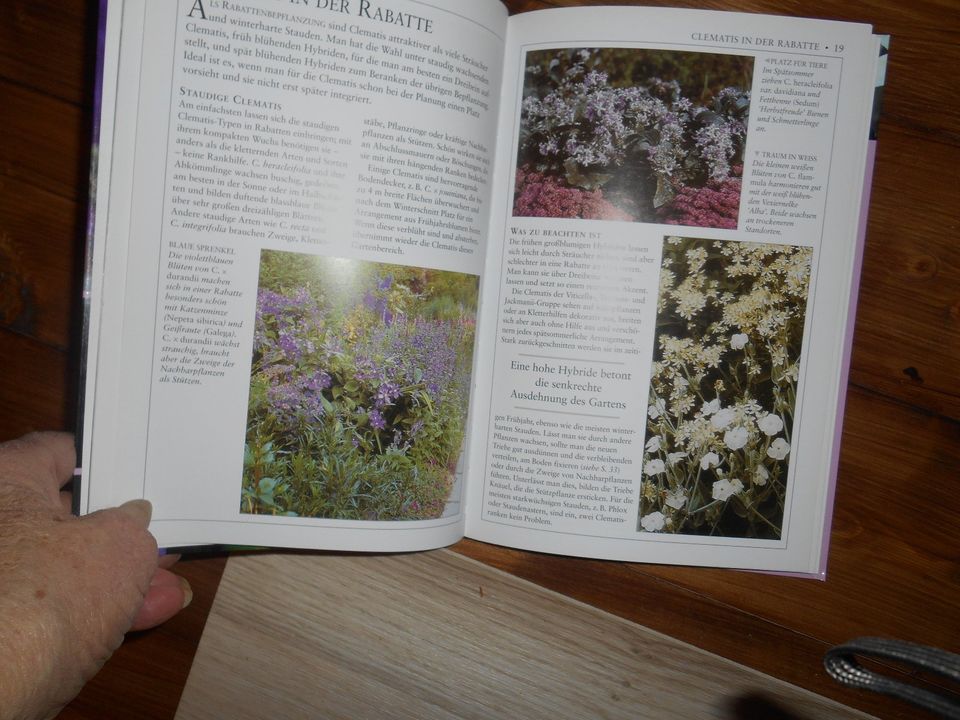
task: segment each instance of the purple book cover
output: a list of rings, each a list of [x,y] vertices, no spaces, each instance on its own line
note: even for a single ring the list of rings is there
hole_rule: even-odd
[[[852,350],[852,346],[861,273],[876,152],[876,139],[885,79],[890,39],[890,35],[882,35],[880,39],[880,47],[869,134],[856,247],[853,267],[851,291],[848,308],[847,325],[844,342],[840,380],[841,396],[838,403],[835,425],[834,448],[830,469],[830,480],[826,505],[827,511],[824,528],[818,578],[825,580],[840,454],[840,447]]]

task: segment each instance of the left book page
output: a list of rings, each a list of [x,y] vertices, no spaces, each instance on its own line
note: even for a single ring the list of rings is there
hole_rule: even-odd
[[[337,0],[278,2],[267,0],[118,0],[109,4],[105,37],[102,118],[90,277],[90,316],[86,365],[81,513],[144,496],[154,504],[152,529],[162,547],[222,543],[360,550],[413,550],[449,544],[463,535],[461,460],[470,390],[479,282],[483,266],[506,10],[498,3]]]

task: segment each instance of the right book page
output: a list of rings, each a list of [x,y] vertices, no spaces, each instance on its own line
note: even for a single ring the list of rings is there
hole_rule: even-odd
[[[481,337],[470,448],[467,534],[473,538],[537,551],[635,561],[720,566],[812,574],[822,573],[838,438],[851,295],[855,292],[860,212],[878,46],[869,26],[753,15],[639,8],[579,8],[511,17],[507,41],[489,256],[481,300]]]

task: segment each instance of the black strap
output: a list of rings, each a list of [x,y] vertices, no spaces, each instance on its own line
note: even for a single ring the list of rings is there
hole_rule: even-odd
[[[862,637],[832,648],[825,654],[824,665],[827,672],[832,678],[844,685],[870,690],[904,700],[924,709],[938,714],[945,718],[960,719],[960,698],[951,697],[873,672],[860,665],[856,656],[879,660],[892,661],[935,674],[960,683],[960,655],[934,648],[898,640],[870,637]]]

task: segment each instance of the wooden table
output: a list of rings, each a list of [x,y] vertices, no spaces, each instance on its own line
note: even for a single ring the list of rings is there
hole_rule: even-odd
[[[799,717],[808,720],[868,720],[870,716],[574,600],[445,549],[411,554],[358,556],[275,553],[230,558],[176,714],[176,720],[261,720],[265,718],[342,718],[346,720],[482,720],[502,718],[641,720]]]
[[[634,565],[544,556],[464,541],[453,549],[458,553],[747,666],[884,718],[923,717],[906,706],[837,687],[825,677],[819,660],[828,646],[862,634],[892,636],[960,651],[960,482],[960,382],[960,222],[960,106],[955,75],[960,67],[960,13],[955,0],[840,2],[836,0],[684,0],[668,4],[866,21],[893,36],[850,376],[828,580],[821,582],[718,570]],[[94,48],[95,2],[76,0],[6,0],[0,4],[0,355],[0,440],[36,429],[73,427],[76,413],[78,322]],[[196,589],[194,605],[164,627],[131,638],[61,717],[172,719],[226,561],[214,555],[180,563],[180,569]],[[586,3],[577,0],[545,2],[509,1],[513,10]]]

